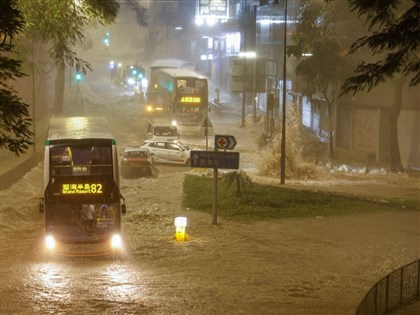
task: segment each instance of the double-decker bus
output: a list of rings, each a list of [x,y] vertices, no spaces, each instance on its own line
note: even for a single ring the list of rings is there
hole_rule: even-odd
[[[92,117],[69,117],[67,118],[53,118],[50,122],[48,137],[45,144],[44,167],[44,195],[41,199],[40,212],[44,213],[45,227],[45,245],[49,251],[66,256],[94,256],[118,253],[122,250],[121,225],[121,215],[127,211],[119,186],[119,175],[118,154],[115,140],[111,133],[107,122],[104,118]]]
[[[161,103],[158,103],[158,86],[156,74],[159,70],[167,68],[176,68],[176,66],[166,65],[153,65],[155,66],[150,66],[149,73],[148,91],[147,95],[146,112],[151,119],[167,115],[169,113],[165,113]]]
[[[190,133],[199,132],[204,121],[208,116],[208,83],[207,78],[191,70],[178,68],[161,68],[155,72],[154,77],[156,88],[156,106],[162,108],[162,112],[173,121],[175,121],[181,133]]]

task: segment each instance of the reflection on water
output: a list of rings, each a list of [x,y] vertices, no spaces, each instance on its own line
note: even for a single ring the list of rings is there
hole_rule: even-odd
[[[59,264],[53,263],[46,263],[32,266],[31,274],[33,278],[33,283],[29,283],[33,290],[35,303],[40,302],[43,304],[48,301],[59,301],[64,304],[66,304],[70,301],[72,296],[71,291],[71,282],[69,278],[65,276],[63,269]]]
[[[16,272],[2,273],[2,286],[1,291],[2,299],[7,298],[1,304],[0,314],[67,314],[79,312],[81,314],[101,314],[108,313],[117,314],[138,313],[147,314],[151,309],[147,305],[147,296],[142,273],[137,270],[135,266],[126,262],[117,261],[101,261],[85,259],[77,259],[69,261],[60,261],[37,263],[12,269]]]
[[[107,296],[112,297],[117,297],[121,299],[132,299],[132,297],[136,296],[136,290],[138,290],[138,283],[135,283],[136,279],[130,271],[126,266],[113,266],[111,267],[107,267],[102,274],[103,277],[108,280]]]

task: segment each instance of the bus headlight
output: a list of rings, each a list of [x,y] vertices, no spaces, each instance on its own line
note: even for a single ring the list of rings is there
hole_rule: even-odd
[[[45,237],[45,245],[48,250],[52,250],[55,249],[56,245],[56,242],[53,236],[49,235]]]
[[[121,249],[122,247],[122,239],[120,235],[116,234],[112,236],[111,243],[111,247],[114,249]]]

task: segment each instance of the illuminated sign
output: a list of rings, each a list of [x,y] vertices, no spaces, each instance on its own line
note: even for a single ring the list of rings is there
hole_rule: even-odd
[[[63,185],[62,183],[62,194],[103,194],[102,185],[103,184],[97,183],[86,183],[72,184],[68,184],[64,183]]]
[[[198,15],[201,16],[211,16],[224,17],[228,17],[228,8],[227,1],[225,0],[199,0],[198,3]]]
[[[187,96],[185,96],[181,98],[180,102],[183,103],[199,103],[201,102],[201,98],[199,97]]]

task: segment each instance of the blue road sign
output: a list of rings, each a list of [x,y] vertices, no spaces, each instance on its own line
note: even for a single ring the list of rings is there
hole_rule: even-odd
[[[231,135],[215,135],[215,139],[214,143],[215,145],[215,149],[219,149],[230,150],[234,149],[237,143],[235,137]]]
[[[192,150],[190,155],[191,167],[203,168],[232,169],[239,169],[239,152],[210,151],[196,151]]]

